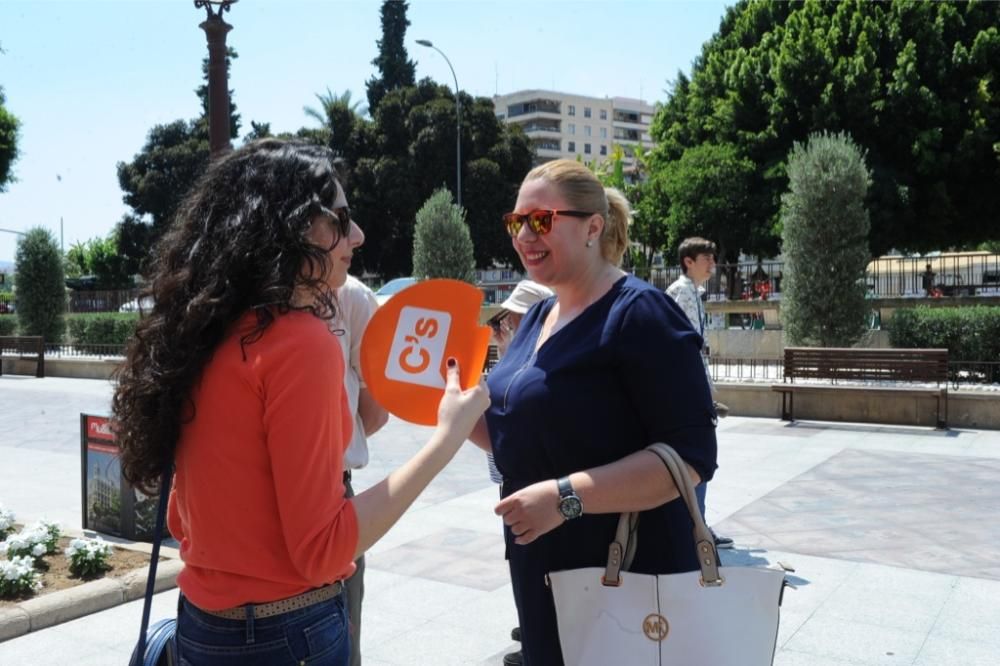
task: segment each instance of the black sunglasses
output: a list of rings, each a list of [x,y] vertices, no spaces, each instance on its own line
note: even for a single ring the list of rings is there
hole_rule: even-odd
[[[580,218],[588,218],[596,213],[572,210],[537,209],[525,214],[512,212],[503,215],[503,221],[507,230],[511,237],[516,237],[526,223],[536,235],[545,235],[551,231],[553,219],[558,215],[570,216]]]

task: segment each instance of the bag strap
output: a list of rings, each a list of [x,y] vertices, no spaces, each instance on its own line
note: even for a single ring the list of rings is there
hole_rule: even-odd
[[[661,459],[673,479],[681,498],[687,506],[692,519],[696,553],[701,571],[701,581],[706,586],[719,586],[724,582],[719,573],[719,557],[711,532],[705,523],[699,509],[693,484],[687,472],[686,465],[674,449],[664,443],[655,443],[646,448]],[[621,513],[615,539],[609,546],[609,555],[602,583],[607,586],[617,586],[621,584],[620,570],[628,570],[631,566],[637,541],[637,530],[638,512]]]
[[[152,599],[154,593],[157,567],[161,542],[163,534],[173,471],[172,465],[164,472],[161,482],[158,510],[153,538],[153,545],[146,587],[139,640],[131,661],[130,666],[141,666],[145,658],[147,635]]]

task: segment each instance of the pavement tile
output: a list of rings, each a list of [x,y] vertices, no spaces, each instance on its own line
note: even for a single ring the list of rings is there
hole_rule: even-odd
[[[865,666],[885,663],[930,666],[1000,663],[1000,561],[1000,432],[963,430],[944,433],[927,429],[827,423],[784,424],[775,420],[730,417],[719,427],[720,469],[708,495],[708,516],[719,532],[736,538],[738,548],[720,553],[725,566],[767,566],[781,560],[797,569],[787,577],[799,589],[785,591],[779,635],[778,666]],[[508,637],[516,619],[498,519],[492,513],[498,490],[488,479],[483,453],[467,445],[391,532],[369,552],[362,645],[367,666],[461,665],[500,666],[503,655],[517,647]],[[102,381],[0,377],[0,421],[8,425],[0,434],[0,499],[28,521],[46,515],[74,527],[79,524],[79,411],[106,413],[111,384]],[[99,666],[127,661],[137,634],[142,602],[131,603],[0,643],[0,664],[54,665],[71,662]],[[432,429],[392,420],[372,441],[370,465],[355,473],[355,487],[361,492],[411,456],[428,438]],[[175,613],[177,590],[155,595],[153,620]]]

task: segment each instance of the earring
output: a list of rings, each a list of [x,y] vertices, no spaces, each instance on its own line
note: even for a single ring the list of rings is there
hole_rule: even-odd
[[[586,243],[586,247],[588,247],[588,248],[593,246],[593,242],[592,240],[588,240]]]

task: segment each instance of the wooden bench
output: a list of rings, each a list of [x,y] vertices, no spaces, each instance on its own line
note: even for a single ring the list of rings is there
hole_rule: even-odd
[[[44,378],[45,374],[44,351],[44,339],[40,336],[0,336],[0,356],[7,354],[17,355],[22,360],[33,356],[36,363],[36,370],[35,377]],[[3,375],[2,358],[0,358],[0,375]]]
[[[772,390],[782,393],[782,420],[794,421],[794,394],[799,393],[816,393],[833,390],[864,392],[874,395],[892,393],[921,394],[937,398],[937,428],[947,429],[948,406],[947,402],[948,349],[876,349],[787,347],[784,351],[784,383],[772,385]],[[796,379],[829,380],[832,384],[794,384]],[[840,381],[877,382],[881,385],[840,385]],[[899,386],[916,383],[934,383],[937,387]]]

